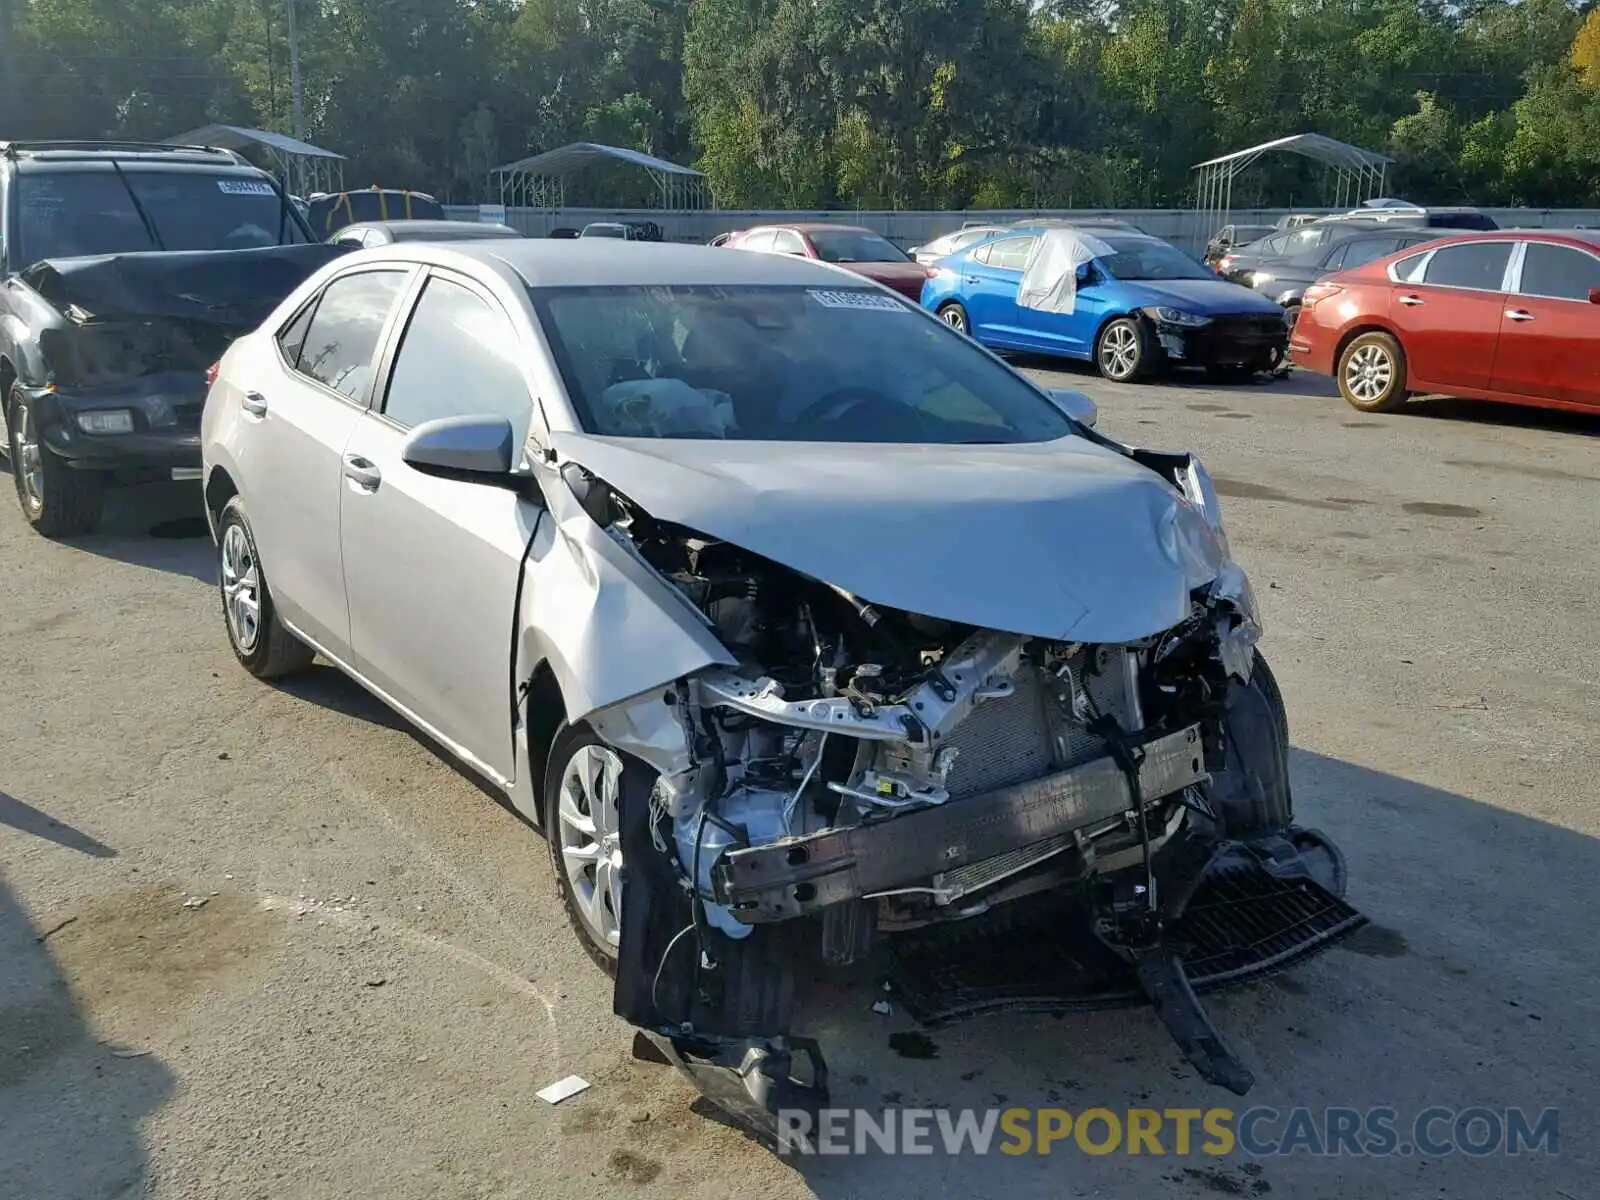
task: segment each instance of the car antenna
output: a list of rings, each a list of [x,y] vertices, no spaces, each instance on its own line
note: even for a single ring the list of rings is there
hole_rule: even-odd
[[[158,250],[166,250],[164,243],[154,223],[143,205],[118,161],[112,157],[111,165],[125,189],[146,230]]]

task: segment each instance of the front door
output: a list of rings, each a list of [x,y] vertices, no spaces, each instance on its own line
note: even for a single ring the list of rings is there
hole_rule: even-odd
[[[1407,361],[1407,375],[1410,380],[1441,390],[1481,391],[1492,387],[1496,347],[1507,300],[1505,279],[1514,243],[1508,239],[1447,245],[1434,252],[1423,267],[1419,281],[1402,280],[1391,293],[1390,318],[1398,330]]]
[[[1579,248],[1532,240],[1525,245],[1517,283],[1504,308],[1494,372],[1494,389],[1534,399],[1558,400],[1600,407],[1600,306],[1589,302],[1590,291],[1600,287],[1600,258]]]
[[[494,297],[463,278],[437,271],[427,280],[402,334],[388,379],[344,447],[340,526],[355,664],[362,675],[497,783],[514,778],[511,660],[518,584],[524,556],[542,509],[508,486],[438,477],[417,471],[400,459],[407,431],[426,421],[449,416],[500,415],[511,419],[519,447],[528,430],[533,404],[519,364],[519,337]]]
[[[329,653],[343,658],[349,651],[349,632],[338,531],[341,481],[340,456],[369,399],[374,357],[385,325],[410,272],[386,268],[339,275],[276,335],[277,370],[264,373],[261,390],[228,397],[241,405],[243,419],[256,425],[255,435],[239,443],[240,469],[250,491],[244,498],[259,553],[272,586],[274,600],[285,619]]]

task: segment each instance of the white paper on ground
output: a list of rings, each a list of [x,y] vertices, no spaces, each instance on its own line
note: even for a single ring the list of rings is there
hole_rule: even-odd
[[[589,1082],[578,1076],[571,1075],[536,1092],[538,1098],[553,1105],[561,1102],[589,1088]]]

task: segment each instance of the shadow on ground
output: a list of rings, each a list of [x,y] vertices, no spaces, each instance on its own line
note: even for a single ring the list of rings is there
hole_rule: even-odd
[[[1373,922],[1342,945],[1283,974],[1205,999],[1217,1025],[1257,1076],[1257,1086],[1244,1100],[1201,1083],[1147,1010],[1027,1017],[992,1017],[932,1031],[924,1043],[890,1038],[915,1029],[902,1013],[874,1014],[875,984],[814,987],[800,1029],[820,1039],[829,1060],[834,1106],[868,1108],[879,1121],[885,1108],[908,1109],[1104,1108],[1124,1115],[1129,1108],[1308,1108],[1393,1106],[1402,1128],[1431,1105],[1562,1110],[1562,1134],[1574,1140],[1597,1107],[1596,1006],[1586,985],[1600,970],[1585,884],[1600,870],[1600,841],[1403,778],[1300,750],[1293,763],[1301,821],[1327,830],[1349,854],[1352,900]],[[936,1131],[931,1156],[868,1154],[792,1159],[819,1197],[1037,1195],[1183,1197],[1283,1195],[1305,1200],[1434,1195],[1588,1195],[1592,1180],[1576,1155],[1319,1157],[1177,1156],[1169,1124],[1164,1156],[1085,1153],[1068,1140],[1048,1155],[946,1157]],[[1048,953],[1048,947],[1017,947],[1019,954]]]
[[[50,929],[34,925],[0,875],[0,1196],[31,1200],[67,1200],[144,1194],[150,1169],[139,1125],[175,1092],[175,1077],[160,1059],[139,1049],[100,1042],[70,990],[51,953]],[[36,814],[36,810],[5,797],[0,824],[100,857],[113,853],[90,837]]]

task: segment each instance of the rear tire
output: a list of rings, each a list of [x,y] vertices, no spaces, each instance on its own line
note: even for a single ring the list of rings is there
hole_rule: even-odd
[[[104,500],[104,479],[98,472],[74,470],[66,460],[53,453],[40,437],[35,416],[19,385],[13,387],[5,415],[13,480],[25,519],[40,535],[53,539],[91,534],[98,527]]]
[[[1341,395],[1347,403],[1360,411],[1374,413],[1394,411],[1405,403],[1409,394],[1406,390],[1406,358],[1400,343],[1387,332],[1370,332],[1358,336],[1346,347],[1337,364],[1337,381]]]
[[[269,680],[301,672],[311,666],[316,652],[290,632],[279,619],[240,498],[236,496],[228,501],[217,521],[218,576],[224,619],[231,647],[241,665],[258,679]]]
[[[958,332],[970,337],[971,331],[969,316],[963,305],[957,302],[949,302],[939,308],[937,314],[940,320]]]

